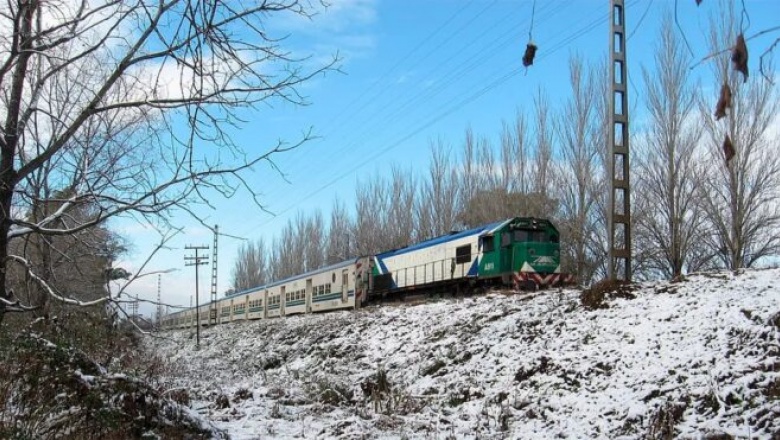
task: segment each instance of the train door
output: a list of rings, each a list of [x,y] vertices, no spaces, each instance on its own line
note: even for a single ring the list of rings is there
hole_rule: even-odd
[[[501,260],[500,265],[502,274],[505,274],[512,271],[512,260],[513,258],[511,233],[508,231],[502,231],[501,234],[500,259]]]
[[[284,316],[285,315],[286,295],[286,286],[281,286],[280,289],[280,316]]]
[[[342,302],[347,302],[348,298],[349,278],[349,274],[348,269],[344,269],[342,272],[342,287],[341,285],[342,293]]]
[[[355,308],[359,308],[368,300],[368,296],[371,289],[370,281],[371,281],[370,257],[365,257],[357,260],[355,264],[355,270],[354,274],[355,278],[354,282],[355,294]]]
[[[265,289],[262,298],[263,304],[262,302],[263,308],[263,313],[262,318],[267,320],[268,316],[268,291],[269,290]]]
[[[502,282],[503,284],[507,285],[511,284],[513,279],[512,275],[512,271],[513,249],[511,232],[505,229],[500,232],[500,247],[499,251],[500,259],[500,271]]]
[[[310,278],[306,280],[305,294],[306,308],[306,313],[311,313],[313,292],[312,290],[313,282],[311,278]]]

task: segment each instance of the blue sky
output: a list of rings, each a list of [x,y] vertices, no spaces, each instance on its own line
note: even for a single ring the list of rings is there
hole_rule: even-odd
[[[594,64],[608,53],[608,0],[548,0],[536,2],[532,37],[539,48],[535,64],[526,71],[520,62],[529,37],[533,0],[328,0],[331,5],[310,21],[288,16],[269,18],[268,29],[278,35],[291,35],[283,44],[296,54],[311,55],[307,63],[321,62],[337,52],[342,56],[341,69],[307,83],[300,91],[311,105],[302,108],[276,102],[240,114],[248,122],[231,134],[249,152],[265,151],[280,138],[293,142],[310,127],[319,138],[275,159],[285,178],[264,164],[246,176],[270,214],[253,205],[245,191],[228,200],[214,200],[215,210],[203,208],[197,212],[230,236],[270,240],[296,212],[320,209],[326,219],[335,196],[351,205],[357,180],[388,172],[391,164],[422,171],[428,166],[428,141],[442,137],[459,153],[464,131],[469,127],[478,135],[496,139],[503,120],[512,120],[518,111],[531,112],[533,96],[541,89],[548,97],[553,108],[559,106],[568,94],[568,58],[575,54]],[[663,13],[674,12],[674,0],[626,0],[626,17],[630,39],[627,46],[632,106],[641,110],[641,64],[648,65]],[[184,266],[185,244],[213,244],[213,235],[200,225],[182,220],[187,229],[151,260],[147,270],[176,270],[161,277],[163,301],[186,306],[195,289],[194,268]],[[706,0],[697,8],[694,0],[678,0],[677,17],[697,61],[708,54],[704,41],[709,15],[720,11],[720,0]],[[744,0],[750,23],[746,36],[780,24],[780,0]],[[121,230],[134,248],[119,264],[135,270],[146,258],[152,243],[148,229],[120,224]],[[241,239],[220,237],[218,281],[219,296],[229,287],[230,271]],[[780,34],[776,32],[750,41],[752,78],[758,81],[757,50],[767,47]],[[157,277],[147,277],[127,290],[148,300],[157,297]],[[200,297],[208,298],[211,268],[201,267]],[[697,67],[694,72],[707,77],[707,65]],[[152,306],[141,306],[142,313],[150,314]],[[641,119],[640,111],[631,118]]]

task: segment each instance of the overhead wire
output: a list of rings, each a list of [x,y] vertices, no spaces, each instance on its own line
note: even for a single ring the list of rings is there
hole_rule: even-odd
[[[331,154],[338,158],[344,153],[352,149],[370,133],[387,126],[386,122],[388,118],[387,114],[388,108],[396,108],[395,102],[401,105],[408,101],[398,96],[394,97],[390,106],[376,102],[378,98],[390,90],[386,88],[373,96],[369,102],[365,103],[351,115],[355,116],[370,104],[375,104],[377,108],[365,118],[366,124],[360,124],[363,128],[358,135],[350,136],[351,140],[343,143],[341,147]],[[490,7],[496,4],[498,0],[494,0],[484,8],[480,9],[475,16],[445,35],[441,42],[414,61],[418,63],[429,58],[431,54],[437,53],[440,47],[461,34],[472,26],[476,18],[483,15]],[[448,63],[456,62],[457,58],[447,56],[444,61],[435,63],[437,70],[447,67]],[[318,164],[310,164],[295,172],[301,175],[306,175],[314,171]],[[505,15],[500,22],[504,22],[513,16]],[[293,161],[297,159],[287,154],[286,160]],[[453,23],[452,16],[444,24]],[[389,77],[389,70],[381,77],[384,78]],[[472,40],[469,46],[479,41]],[[392,70],[401,63],[396,62]],[[427,36],[425,41],[431,41]],[[416,48],[422,47],[419,43]],[[409,99],[414,99],[415,94]]]
[[[439,65],[430,74],[431,78],[446,66],[447,73],[433,85],[407,100],[403,101],[386,115],[381,120],[394,120],[414,108],[418,104],[436,96],[455,82],[466,77],[466,73],[470,72],[472,68],[483,63],[494,56],[501,49],[506,48],[507,43],[517,39],[517,26],[513,26],[511,31],[503,33],[479,50],[477,54],[464,60],[459,64],[451,68],[444,65]],[[369,133],[375,133],[374,127],[367,127],[352,144],[359,143]],[[475,39],[464,47],[464,51],[479,41]],[[380,119],[376,124],[382,124]]]
[[[323,138],[327,138],[338,131],[349,122],[354,122],[354,118],[372,105],[376,107],[369,115],[364,118],[368,121],[378,120],[382,112],[386,111],[386,107],[378,104],[378,99],[387,94],[390,89],[385,87],[368,99],[359,107],[346,118],[340,122],[337,126],[330,129],[328,134],[323,135]],[[475,15],[452,32],[446,35],[444,39],[435,47],[429,50],[419,58],[415,60],[415,64],[426,60],[442,46],[459,35],[471,25],[481,16],[497,3],[498,0],[494,0],[483,8],[478,11]],[[447,25],[453,22],[458,13],[452,16],[433,33],[416,46],[409,54],[415,52],[424,45],[425,42],[430,42],[433,35],[437,34]],[[400,65],[402,61],[409,59],[408,55],[398,61],[377,80],[370,88],[371,90],[378,84],[389,77],[392,72]],[[345,152],[352,144],[346,144],[334,153],[338,155]],[[364,130],[370,130],[369,124],[364,124]],[[303,170],[302,174],[306,175],[307,171],[311,171],[311,167],[307,170]],[[443,67],[447,62],[436,64]],[[366,96],[368,92],[363,92],[360,97]],[[396,96],[393,101],[398,101],[400,97]],[[462,7],[458,12],[464,11]],[[360,101],[358,98],[352,102]],[[331,123],[327,125],[336,125]]]
[[[374,103],[387,92],[386,88],[380,89],[369,98],[367,98],[380,84],[384,84],[391,75],[399,67],[432,40],[444,29],[452,23],[469,7],[474,4],[475,0],[469,0],[467,4],[458,9],[434,30],[425,37],[411,50],[401,57],[363,92],[359,96],[352,100],[337,114],[332,117],[325,125],[328,132],[327,134],[323,133],[322,137],[326,137],[342,128],[346,123],[359,114],[368,106]],[[492,0],[494,1],[481,9],[468,23],[472,22],[493,6],[499,0]],[[462,25],[456,32],[449,35],[441,44],[443,44],[455,37],[466,25]],[[417,62],[423,61],[429,56],[432,51],[430,51],[417,60]],[[348,114],[349,109],[361,102],[363,101],[362,105]]]
[[[371,157],[360,161],[355,168],[360,167],[388,153],[416,135],[457,110],[479,98],[491,90],[507,81],[519,73],[523,69],[519,67],[511,70],[507,73],[501,75],[480,89],[457,102],[449,101],[444,110],[395,141],[381,149]],[[539,59],[544,60],[554,53],[590,32],[607,19],[609,19],[610,13],[605,17],[602,13],[597,19],[593,20],[554,45],[550,49],[543,52]],[[352,170],[340,174],[304,197],[293,203],[279,212],[275,217],[259,223],[258,227],[264,226],[274,221],[285,214],[329,188],[349,175],[353,174]],[[630,0],[629,4],[635,4],[639,0]]]

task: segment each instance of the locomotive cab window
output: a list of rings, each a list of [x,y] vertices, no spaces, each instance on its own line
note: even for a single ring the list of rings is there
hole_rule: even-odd
[[[554,242],[553,237],[549,237],[544,231],[516,230],[515,230],[514,233],[514,238],[513,236],[515,242]]]
[[[467,263],[471,261],[471,245],[470,244],[462,246],[456,248],[456,264],[462,264]]]
[[[524,242],[529,241],[529,233],[530,231],[521,230],[517,230],[515,231],[514,232],[514,240],[518,242]]]
[[[510,246],[512,241],[512,235],[508,232],[503,232],[501,236],[501,246],[504,247]]]
[[[494,237],[492,236],[486,236],[480,238],[481,247],[483,253],[492,252],[495,250],[495,244]]]

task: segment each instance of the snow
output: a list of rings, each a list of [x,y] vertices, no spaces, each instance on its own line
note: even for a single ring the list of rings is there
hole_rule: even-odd
[[[706,438],[711,434],[728,434],[735,437],[770,438],[780,431],[780,377],[780,269],[694,275],[680,283],[660,282],[637,285],[634,299],[611,299],[608,309],[586,310],[580,303],[578,290],[553,290],[531,294],[499,293],[416,304],[386,305],[353,312],[339,312],[224,325],[202,330],[201,350],[195,351],[193,330],[173,331],[146,341],[178,367],[174,383],[189,390],[195,410],[236,439],[273,438],[595,438],[614,439],[660,438],[665,428],[678,438]],[[215,404],[219,395],[228,396],[229,407],[221,409]],[[252,394],[246,400],[235,396],[242,388]]]

